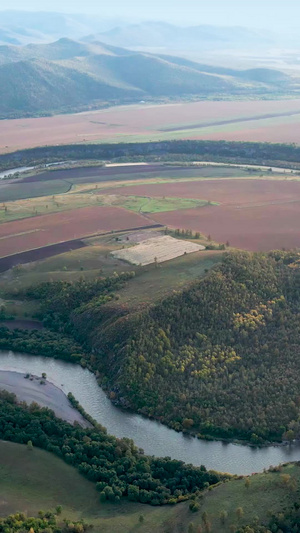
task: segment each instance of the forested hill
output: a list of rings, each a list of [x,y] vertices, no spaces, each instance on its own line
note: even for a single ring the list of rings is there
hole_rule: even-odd
[[[77,331],[82,332],[82,339],[88,336],[96,354],[93,358],[93,365],[109,378],[109,386],[122,403],[143,413],[157,418],[178,430],[189,429],[197,433],[219,437],[244,439],[256,442],[280,439],[289,428],[299,434],[300,395],[300,321],[300,254],[276,252],[267,255],[243,253],[228,254],[222,265],[211,272],[205,280],[195,283],[185,291],[170,297],[146,311],[131,315],[122,310],[123,316],[111,318],[109,314],[112,304],[91,314],[91,309],[80,308],[73,316]]]
[[[277,251],[266,254],[239,252],[226,254],[222,263],[216,267],[203,279],[149,307],[134,310],[118,300],[117,295],[127,283],[136,284],[137,280],[130,274],[92,281],[82,280],[75,282],[50,282],[28,289],[25,296],[41,300],[41,317],[48,328],[76,340],[75,356],[90,367],[118,404],[155,418],[178,430],[187,430],[199,435],[231,439],[236,438],[257,443],[300,437],[300,252]],[[23,351],[38,350],[47,354],[53,348],[53,338],[46,333],[39,339],[36,332],[12,341],[9,330],[1,330],[3,346]],[[66,358],[58,350],[55,356]],[[66,339],[64,346],[71,342]]]

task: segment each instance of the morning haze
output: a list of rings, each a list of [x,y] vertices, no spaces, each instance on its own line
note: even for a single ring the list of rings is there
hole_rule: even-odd
[[[242,0],[227,0],[212,0],[208,2],[201,0],[153,0],[149,2],[134,0],[127,1],[121,0],[113,0],[109,2],[99,2],[95,0],[88,0],[83,3],[77,0],[73,1],[65,0],[61,3],[59,0],[49,1],[28,0],[24,5],[24,0],[12,0],[9,4],[9,9],[15,10],[44,11],[55,11],[65,13],[77,13],[94,14],[101,17],[118,18],[122,17],[128,20],[161,20],[175,23],[196,25],[200,24],[237,25],[282,30],[283,26],[296,27],[300,16],[300,4],[293,0]],[[2,11],[7,10],[7,3],[2,0],[0,7]]]

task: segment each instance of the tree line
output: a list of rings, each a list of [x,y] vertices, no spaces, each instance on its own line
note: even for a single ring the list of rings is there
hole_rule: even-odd
[[[91,481],[95,483],[101,500],[106,501],[118,502],[122,498],[153,505],[160,505],[179,502],[211,485],[214,485],[229,478],[229,476],[206,470],[204,466],[197,468],[169,458],[148,457],[128,439],[121,439],[108,435],[105,428],[98,424],[91,428],[82,428],[77,422],[73,425],[55,417],[54,413],[49,409],[40,407],[34,403],[29,406],[23,403],[17,403],[15,395],[0,390],[0,439],[24,444],[28,443],[53,453],[77,469]]]
[[[271,166],[276,162],[276,166],[284,166],[288,164],[296,169],[300,169],[300,147],[294,144],[280,144],[245,142],[190,140],[176,140],[172,141],[165,141],[138,143],[64,145],[60,146],[50,146],[33,148],[0,155],[0,170],[6,170],[17,166],[38,165],[59,161],[76,160],[97,160],[148,161],[162,162],[167,161],[180,161],[185,162],[197,160],[252,164]]]

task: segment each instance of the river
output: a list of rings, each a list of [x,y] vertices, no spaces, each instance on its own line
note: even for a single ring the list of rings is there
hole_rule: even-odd
[[[54,162],[36,166],[22,167],[15,168],[0,172],[0,180],[2,180],[9,177],[14,178],[16,173],[21,174],[37,169],[43,170],[49,167],[58,167],[66,164],[67,163],[74,163],[74,161],[70,161],[68,162],[65,161],[61,162]]]
[[[103,391],[98,385],[95,377],[91,372],[76,365],[54,359],[15,353],[1,350],[0,355],[0,370],[39,375],[46,371],[48,381],[67,393],[71,392],[90,415],[107,428],[109,434],[119,437],[127,437],[133,439],[136,445],[144,449],[146,454],[158,456],[169,456],[175,459],[179,459],[197,466],[203,464],[210,469],[238,474],[250,474],[281,463],[300,460],[300,446],[275,446],[258,449],[240,445],[203,441],[176,432],[155,421],[148,420],[142,416],[123,411],[112,404]],[[0,381],[0,389],[2,385]]]

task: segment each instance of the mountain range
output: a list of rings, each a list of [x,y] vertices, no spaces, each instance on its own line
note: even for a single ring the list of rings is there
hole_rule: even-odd
[[[0,12],[0,44],[4,44],[23,45],[31,43],[48,43],[59,39],[65,37],[77,40],[93,32],[103,32],[123,23],[120,18],[106,19],[100,16],[94,16],[82,14],[68,14],[52,12],[42,12],[14,11],[8,10]]]
[[[241,27],[199,25],[190,27],[182,27],[158,21],[129,22],[117,16],[108,19],[100,15],[72,14],[49,12],[8,11],[0,11],[0,44],[7,44],[22,45],[32,43],[49,43],[64,37],[78,40],[93,41],[98,40],[116,46],[122,47],[168,51],[185,50],[185,51],[227,49],[265,49],[277,45],[280,37],[271,31],[263,29],[257,30]]]
[[[166,50],[179,51],[213,51],[221,49],[249,49],[254,50],[274,46],[276,41],[276,36],[271,33],[264,30],[252,30],[248,28],[240,27],[225,27],[204,25],[188,27],[181,27],[163,22],[150,22],[141,23],[115,27],[104,32],[88,36],[83,40],[90,41],[99,40],[110,45],[126,47],[127,48],[152,51]]]
[[[97,42],[83,43],[64,38],[49,44],[32,44],[24,46],[0,45],[0,118],[40,115],[86,109],[111,104],[170,98],[197,97],[201,98],[225,96],[248,95],[258,96],[297,90],[298,82],[278,70],[266,69],[236,70],[210,66],[169,55],[155,55],[150,53],[138,52]]]

